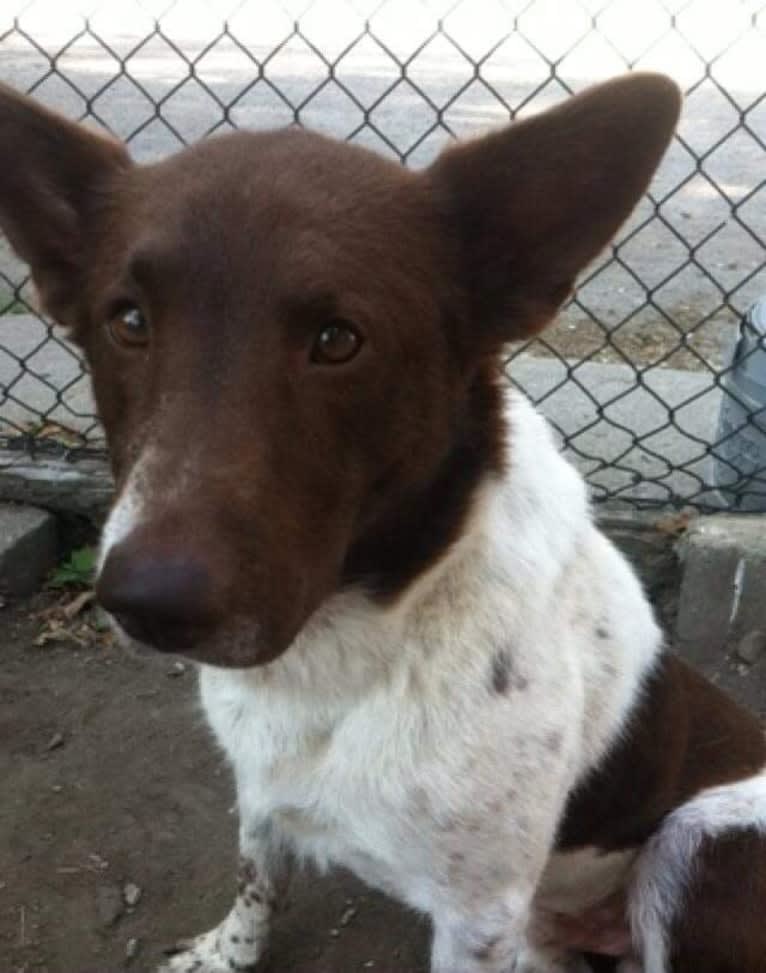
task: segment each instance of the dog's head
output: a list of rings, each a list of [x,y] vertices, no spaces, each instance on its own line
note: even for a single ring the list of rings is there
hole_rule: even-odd
[[[66,121],[6,88],[0,88],[0,224],[20,256],[29,262],[44,305],[85,351],[111,451],[118,493],[106,530],[98,594],[126,631],[142,642],[221,665],[251,666],[279,656],[326,597],[349,585],[364,585],[375,599],[392,599],[442,553],[458,535],[478,483],[504,467],[497,358],[505,341],[531,336],[548,322],[571,291],[576,275],[606,244],[644,190],[674,128],[680,104],[676,86],[660,76],[634,74],[588,90],[556,108],[446,152],[426,171],[413,173],[366,151],[298,130],[230,134],[209,140],[155,165],[134,166],[122,145]]]

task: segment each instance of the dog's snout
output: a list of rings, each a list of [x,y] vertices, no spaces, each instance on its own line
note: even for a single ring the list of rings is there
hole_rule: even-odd
[[[171,551],[154,549],[149,545],[133,544],[129,541],[121,544],[108,553],[96,585],[98,598],[103,606],[132,638],[161,650],[182,652],[199,644],[215,625],[210,572],[202,558],[191,552],[180,550]]]

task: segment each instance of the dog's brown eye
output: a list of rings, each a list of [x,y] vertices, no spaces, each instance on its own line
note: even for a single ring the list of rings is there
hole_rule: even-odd
[[[341,364],[347,362],[357,354],[362,343],[359,334],[353,327],[342,321],[335,321],[325,326],[319,333],[312,349],[312,361],[325,364]]]
[[[125,307],[112,317],[109,324],[109,330],[112,337],[118,344],[132,347],[145,345],[148,341],[149,337],[148,323],[144,314],[137,306],[131,305]]]

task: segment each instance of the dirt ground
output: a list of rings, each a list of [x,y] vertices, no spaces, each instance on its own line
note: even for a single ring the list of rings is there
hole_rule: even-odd
[[[554,324],[545,331],[541,339],[522,346],[524,351],[537,357],[557,357],[573,361],[589,360],[598,363],[630,364],[640,368],[652,366],[689,371],[717,370],[729,364],[739,319],[730,309],[723,309],[700,324],[700,319],[706,317],[693,305],[677,305],[668,311],[668,319],[663,318],[657,311],[647,308],[625,324],[615,326],[620,319],[618,300],[614,308],[604,302],[594,309],[599,318],[584,315],[574,304],[560,312]]]
[[[37,646],[50,595],[0,610],[0,781],[0,973],[101,973],[153,969],[163,949],[179,938],[214,925],[227,909],[232,894],[236,821],[229,811],[234,797],[227,771],[209,739],[195,701],[194,672],[165,657],[131,657],[103,640],[82,644],[55,640]],[[428,930],[425,923],[344,875],[321,877],[303,874],[293,881],[289,907],[277,922],[267,973],[345,973],[362,969],[384,973],[420,973],[426,969]],[[742,666],[726,661],[714,678],[764,713],[763,678],[747,678]]]
[[[79,647],[68,642],[34,646],[42,624],[34,615],[45,603],[39,599],[0,610],[0,962],[0,973],[107,973],[125,970],[152,971],[163,950],[178,939],[215,925],[227,910],[233,894],[236,820],[229,812],[234,795],[226,768],[210,741],[196,706],[194,673],[162,657],[133,657],[103,644]],[[277,920],[268,973],[336,973],[366,969],[386,973],[418,973],[426,968],[428,930],[423,921],[343,875],[322,878],[303,874],[293,881],[288,910]],[[140,893],[133,907],[125,902]]]

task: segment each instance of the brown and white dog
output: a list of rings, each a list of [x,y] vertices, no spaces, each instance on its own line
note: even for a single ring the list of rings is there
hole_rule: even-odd
[[[111,449],[118,494],[104,533],[98,594],[127,639],[199,661],[203,707],[237,777],[241,848],[240,893],[224,922],[168,961],[163,970],[220,973],[250,969],[262,954],[289,857],[341,865],[432,917],[432,973],[537,973],[585,968],[550,917],[575,915],[623,897],[633,933],[618,967],[624,973],[764,973],[766,967],[766,744],[759,724],[666,651],[644,594],[624,559],[594,527],[581,478],[558,454],[544,421],[499,379],[504,342],[539,332],[570,293],[577,273],[604,247],[642,194],[673,132],[681,99],[663,76],[635,74],[590,89],[549,111],[447,151],[427,170],[413,173],[363,150],[298,130],[223,135],[152,166],[132,165],[123,146],[56,116],[6,88],[0,90],[0,225],[31,268],[45,306],[85,351]]]

